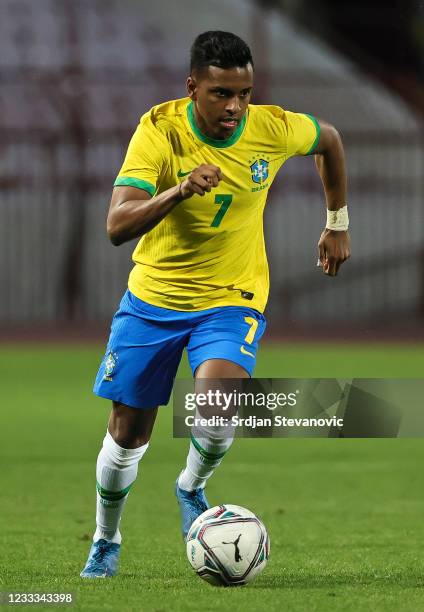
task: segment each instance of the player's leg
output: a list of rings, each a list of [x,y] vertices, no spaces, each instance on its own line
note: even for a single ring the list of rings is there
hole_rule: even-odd
[[[128,497],[129,491],[136,479],[138,471],[138,465],[148,448],[150,438],[157,413],[157,408],[136,409],[114,401],[113,406],[102,448],[98,456],[96,472],[97,494],[96,530],[93,541],[103,539],[120,544],[121,540],[119,525],[125,503]]]
[[[113,400],[113,407],[103,445],[98,457],[96,473],[97,481],[97,526],[87,564],[81,575],[85,577],[103,577],[115,574],[121,539],[119,523],[129,491],[137,476],[138,465],[147,450],[157,412],[157,406],[168,403],[174,379],[186,341],[186,334],[178,321],[167,321],[167,311],[147,305],[127,291],[114,318],[107,349],[96,379],[94,390],[96,394]]]
[[[176,496],[180,506],[182,525],[182,533],[185,538],[191,525],[197,517],[210,507],[206,498],[204,490],[207,481],[221,462],[232,444],[234,437],[234,429],[228,425],[216,426],[199,425],[192,428],[189,449],[185,467],[177,480],[176,487]],[[224,359],[205,360],[197,369],[195,374],[196,382],[196,391],[199,392],[199,382],[202,393],[207,393],[209,389],[215,390],[215,379],[238,379],[250,377],[248,372],[238,364]]]
[[[204,488],[208,479],[220,464],[224,456],[229,449],[233,441],[234,429],[227,425],[222,426],[197,426],[192,429],[190,444],[186,467],[181,474],[178,482],[180,487],[185,490],[192,491],[200,487]],[[201,391],[205,394],[217,379],[240,379],[249,377],[249,373],[241,366],[233,362],[222,359],[211,359],[204,362],[198,367],[195,374],[196,382],[196,391],[199,392],[199,382],[202,382]],[[210,380],[212,385],[207,385]],[[206,379],[201,381],[198,379]]]
[[[114,402],[109,421],[107,431],[97,460],[96,473],[97,500],[96,509],[96,530],[93,538],[93,542],[86,565],[81,573],[81,577],[88,578],[113,576],[117,570],[121,541],[119,526],[125,504],[131,488],[137,477],[139,463],[147,450],[158,408],[138,409],[130,407],[118,402]]]
[[[240,379],[249,377],[253,372],[259,340],[265,329],[265,320],[262,314],[252,310],[243,308],[230,308],[212,309],[210,313],[202,318],[190,337],[188,352],[190,363],[196,379],[196,387],[202,384],[202,392],[207,392],[208,380],[213,388],[218,379]],[[182,531],[185,536],[192,522],[208,507],[204,490],[207,481],[222,461],[233,441],[234,429],[225,425],[220,427],[198,426],[192,429],[190,445],[185,468],[178,478],[176,490],[182,516]]]

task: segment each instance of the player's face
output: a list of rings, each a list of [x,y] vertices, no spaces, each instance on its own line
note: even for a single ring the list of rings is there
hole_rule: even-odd
[[[187,81],[188,94],[194,102],[196,122],[200,130],[206,135],[216,139],[228,139],[236,129],[245,114],[251,96],[253,85],[253,66],[249,63],[247,66],[224,69],[213,66],[209,66],[189,77]]]

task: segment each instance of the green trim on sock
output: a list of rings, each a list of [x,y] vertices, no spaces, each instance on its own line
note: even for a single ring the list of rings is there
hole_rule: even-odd
[[[122,490],[114,492],[106,490],[107,489],[102,488],[100,484],[96,481],[96,487],[99,494],[103,499],[110,501],[117,501],[121,499],[127,495],[132,485],[132,484]]]
[[[205,450],[201,447],[198,441],[194,438],[192,434],[191,435],[191,441],[193,444],[195,448],[199,453],[205,460],[213,462],[218,460],[222,458],[226,454],[227,450],[224,451],[220,453],[215,454]]]

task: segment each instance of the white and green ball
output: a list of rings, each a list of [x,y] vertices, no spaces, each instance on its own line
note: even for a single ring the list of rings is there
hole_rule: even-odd
[[[266,566],[270,550],[270,541],[265,526],[255,514],[243,507],[231,504],[226,504],[211,508],[199,516],[192,525],[187,536],[187,554],[190,564],[200,577],[215,586],[237,586],[246,584],[254,579]]]

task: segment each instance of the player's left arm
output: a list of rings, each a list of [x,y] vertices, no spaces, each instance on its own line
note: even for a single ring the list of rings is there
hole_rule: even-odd
[[[343,228],[347,217],[347,180],[344,150],[341,138],[335,127],[319,119],[320,133],[319,141],[314,151],[316,165],[323,184],[328,211],[336,211],[328,216],[332,221],[326,224],[336,226],[340,223]],[[336,276],[342,263],[350,257],[350,238],[347,229],[329,229],[325,227],[318,243],[319,257],[324,273],[330,276]]]

